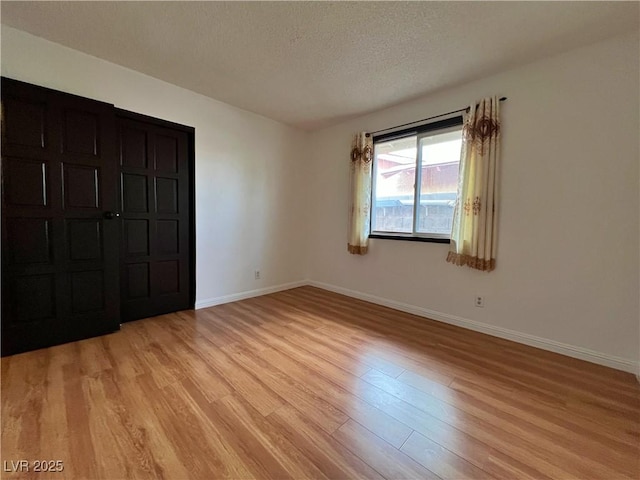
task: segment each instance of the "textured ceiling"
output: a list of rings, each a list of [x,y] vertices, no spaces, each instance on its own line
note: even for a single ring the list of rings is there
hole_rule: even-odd
[[[633,2],[198,2],[1,2],[2,23],[237,106],[303,129],[315,129],[490,74],[520,64],[638,28],[639,3]]]

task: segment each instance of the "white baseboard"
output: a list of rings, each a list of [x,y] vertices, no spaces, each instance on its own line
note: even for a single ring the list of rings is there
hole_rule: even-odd
[[[241,292],[240,293],[221,296],[198,301],[195,304],[195,309],[200,309],[222,304],[233,302],[245,299],[269,294],[302,286],[310,284],[308,282],[303,280],[303,281],[292,282],[264,288]]]
[[[490,325],[484,323],[399,302],[325,283],[313,281],[308,281],[306,284],[323,289],[423,317],[472,330],[561,354],[635,374],[640,382],[639,370],[639,363],[630,360],[559,342],[516,331]]]

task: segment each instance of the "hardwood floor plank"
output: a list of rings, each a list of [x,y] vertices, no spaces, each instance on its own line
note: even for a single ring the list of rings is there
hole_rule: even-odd
[[[313,330],[321,327],[327,323],[327,319],[320,315],[307,313],[296,307],[295,302],[287,303],[283,304],[279,295],[271,294],[260,298],[256,297],[246,302],[235,304],[242,308],[252,306],[257,312],[265,312],[269,317],[276,316],[284,319],[288,325],[293,324],[303,325],[307,330]]]
[[[132,353],[135,357],[143,370],[151,375],[158,386],[160,387],[172,384],[177,382],[182,378],[184,374],[170,362],[165,351],[164,345],[159,343],[149,336],[149,332],[144,327],[140,321],[138,321],[126,326],[129,334],[128,337],[131,343]],[[156,319],[150,319],[152,322]]]
[[[157,472],[157,478],[187,478],[191,476],[178,452],[173,446],[172,439],[162,426],[162,422],[156,413],[157,396],[163,393],[154,382],[152,390],[154,395],[148,396],[148,386],[153,380],[141,383],[139,379],[149,378],[149,374],[145,374],[137,378],[117,378],[117,386],[122,395],[118,398],[123,402],[123,407],[131,418],[126,427],[134,443],[147,451],[150,458],[149,462],[153,462],[153,471]]]
[[[463,359],[488,370],[499,371],[504,375],[508,375],[511,380],[526,385],[536,385],[541,389],[552,391],[557,395],[561,395],[569,400],[590,405],[606,411],[613,411],[622,418],[635,419],[636,411],[638,405],[636,401],[629,402],[626,398],[620,398],[614,392],[604,393],[596,383],[592,389],[580,382],[570,382],[563,378],[559,378],[549,375],[545,375],[520,368],[511,365],[508,358],[504,360],[509,363],[503,364],[501,360],[476,353],[462,352],[452,348],[442,348],[446,351],[450,358],[454,356]]]
[[[553,477],[544,475],[538,470],[518,461],[511,457],[496,450],[492,450],[486,461],[483,465],[482,469],[497,479],[513,480],[511,479],[534,480],[553,480]]]
[[[219,348],[234,342],[223,333],[218,330],[209,320],[211,316],[216,314],[214,309],[207,309],[194,311],[193,310],[177,312],[175,315],[180,318],[179,325],[172,323],[172,327],[176,336],[180,336],[184,342],[190,345],[198,344],[203,340],[207,342],[206,344],[212,344]]]
[[[70,468],[77,478],[98,478],[99,471],[104,470],[106,465],[98,461],[97,453],[90,428],[90,407],[87,401],[87,397],[83,387],[83,379],[79,362],[63,366],[63,373],[65,392],[65,400],[63,406],[68,421],[69,439],[69,459],[63,459],[65,465],[65,469]],[[35,457],[26,456],[27,459]]]
[[[640,453],[637,438],[624,435],[618,430],[603,427],[587,418],[575,418],[575,414],[565,408],[551,408],[523,395],[515,395],[511,392],[501,390],[493,386],[489,388],[480,386],[463,380],[456,380],[452,383],[451,388],[475,398],[481,399],[486,403],[491,404],[504,411],[526,419],[531,422],[544,428],[553,434],[568,440],[567,445],[571,445],[579,449],[590,449],[597,448],[600,453],[606,457],[618,457],[621,462]]]
[[[366,355],[362,354],[361,349],[356,349],[354,344],[344,340],[337,335],[328,335],[321,327],[315,330],[310,330],[291,323],[288,328],[293,332],[286,337],[296,340],[296,338],[310,346],[316,345],[325,347],[332,353],[334,359],[343,358],[355,365],[362,365],[362,371],[358,375],[363,373],[372,368],[382,371],[392,376],[396,376],[403,372],[404,368],[400,366],[375,355]]]
[[[117,369],[119,375],[129,378],[133,378],[147,372],[135,354],[127,336],[116,333],[111,333],[100,338],[106,357],[112,367]]]
[[[640,478],[640,384],[629,374],[415,316],[312,287],[304,287],[195,311],[184,311],[125,324],[117,333],[1,359],[0,419],[2,460],[61,459],[66,467],[60,478],[257,479],[440,478],[625,480]],[[32,472],[3,472],[0,478],[49,478]]]
[[[236,416],[226,415],[219,402],[208,402],[189,380],[183,380],[181,386],[183,390],[197,407],[199,416],[207,420],[209,424],[213,425],[225,443],[224,447],[223,458],[228,458],[231,451],[237,462],[241,462],[244,468],[251,472],[251,476],[255,478],[290,478],[288,472],[276,456],[262,444],[259,430],[248,431],[242,422]],[[264,418],[260,413],[256,412],[258,416]]]
[[[346,415],[331,404],[326,402],[319,394],[317,389],[310,388],[306,384],[284,373],[263,358],[241,347],[235,346],[230,354],[242,365],[259,375],[263,381],[267,382],[271,389],[284,398],[297,409],[303,413],[320,428],[329,434],[334,431],[348,419]]]
[[[84,375],[90,375],[99,373],[107,370],[113,368],[113,366],[108,355],[104,348],[101,338],[92,338],[80,341],[76,344],[79,350],[79,360],[81,368],[81,373]]]
[[[177,340],[172,346],[171,352],[175,357],[175,361],[179,363],[186,377],[193,381],[198,387],[203,395],[210,401],[214,401],[230,394],[233,390],[231,384],[219,373],[206,362],[192,347]],[[205,341],[198,348],[217,348]]]
[[[556,387],[564,388],[556,380],[551,388],[534,381],[518,379],[520,371],[515,370],[512,375],[500,371],[509,367],[500,368],[488,367],[480,365],[485,357],[492,357],[493,349],[490,354],[486,349],[486,345],[480,349],[481,356],[476,355],[471,359],[467,349],[460,350],[460,344],[455,354],[450,353],[451,348],[437,344],[433,344],[432,340],[426,342],[419,340],[420,336],[412,336],[399,343],[403,346],[399,357],[403,358],[406,351],[413,352],[416,344],[420,345],[420,350],[429,352],[429,363],[434,365],[451,375],[483,382],[488,381],[496,381],[514,386],[519,390],[526,389],[542,398],[546,395],[545,401],[558,404],[565,404],[570,401],[572,410],[587,416],[592,416],[596,413],[596,418],[604,418],[613,412],[613,417],[602,423],[618,422],[621,428],[630,425],[632,430],[637,423],[632,412],[636,411],[636,407],[632,406],[631,412],[617,412],[611,410],[611,406],[602,404],[589,392],[574,389],[569,393],[558,394]],[[383,348],[378,348],[378,354],[387,357],[396,355],[394,343],[390,342]],[[361,314],[345,318],[345,323],[349,324],[362,318]],[[377,348],[378,341],[369,343],[369,348]],[[391,336],[399,336],[396,331],[389,330]],[[485,343],[492,343],[495,339],[488,337]],[[430,333],[430,337],[441,335]],[[405,360],[395,360],[402,364]]]
[[[453,480],[462,479],[476,480],[485,479],[494,479],[491,475],[483,470],[459,457],[446,449],[439,444],[434,442],[417,432],[413,432],[407,441],[400,450],[425,468],[435,473],[441,478]]]
[[[220,349],[216,348],[209,348],[207,349],[202,349],[198,352],[208,365],[226,380],[227,380],[234,390],[265,416],[285,404],[283,399],[271,390],[260,380],[256,376],[236,362],[226,353]]]
[[[527,445],[523,440],[504,431],[494,425],[472,417],[460,418],[460,414],[454,409],[443,405],[435,400],[425,404],[419,402],[416,406],[373,385],[363,381],[367,385],[358,387],[358,396],[395,418],[448,449],[460,457],[479,467],[485,463],[492,450],[491,445],[506,452],[513,461],[512,468],[516,470],[518,464],[535,465],[545,471],[551,472],[549,476],[559,475],[566,476],[565,470],[549,463],[546,459],[535,454],[536,448]]]
[[[362,401],[352,400],[352,408],[348,409],[347,413],[350,418],[355,420],[360,424],[364,426],[370,431],[394,447],[399,448],[406,440],[412,431],[411,427],[406,425],[379,409]]]
[[[172,447],[191,477],[200,479],[209,478],[259,478],[228,444],[227,438],[219,425],[203,420],[203,415],[191,398],[185,394],[181,384],[172,384],[159,389],[149,377],[143,376],[137,380],[145,395],[156,400],[150,403],[166,436],[170,439]]]
[[[444,366],[435,364],[431,358],[425,355],[429,352],[421,351],[410,352],[406,349],[400,349],[388,344],[381,348],[376,345],[367,345],[369,364],[363,362],[367,361],[353,351],[353,346],[344,341],[343,345],[346,352],[367,366],[395,377],[401,374],[406,368],[422,374],[435,381],[444,385],[448,385],[453,381],[454,373],[452,369],[448,369]],[[338,337],[334,335],[327,335],[327,331],[309,332],[302,329],[299,334],[287,337],[292,340],[298,338],[307,346],[313,346],[323,342],[330,342],[327,346],[334,356],[338,347]],[[360,372],[359,376],[367,372]],[[375,351],[375,355],[371,354]]]
[[[42,412],[44,405],[48,372],[51,361],[50,352],[44,350],[40,350],[28,355],[17,355],[13,358],[3,359],[4,364],[10,364],[3,369],[2,388],[4,392],[9,385],[16,385],[20,397],[18,402],[9,402],[3,395],[2,404],[2,460],[15,461],[38,458],[40,447],[39,438],[43,431],[42,418]],[[6,478],[33,478],[33,473],[29,472],[25,475],[13,472]]]
[[[227,380],[207,363],[198,352],[216,347],[206,339],[195,332],[196,337],[192,337],[190,333],[183,331],[184,322],[171,322],[172,328],[164,328],[160,325],[144,325],[150,336],[154,336],[154,331],[159,328],[167,334],[163,338],[164,353],[171,363],[178,368],[178,375],[174,375],[173,379],[180,380],[184,375],[193,380],[201,389],[203,394],[211,401],[218,399],[231,393],[233,388]],[[161,387],[168,383],[159,383]]]
[[[40,420],[41,426],[39,434],[39,449],[37,458],[60,460],[68,464],[65,474],[70,477],[74,476],[73,466],[67,459],[71,458],[69,446],[70,442],[70,436],[74,432],[69,430],[69,422],[66,409],[60,407],[65,404],[65,381],[63,368],[71,362],[72,349],[67,344],[51,350],[48,365],[46,372],[46,388],[43,388],[43,399]]]
[[[217,331],[222,331],[231,340],[230,344],[237,343],[245,344],[255,351],[260,351],[266,347],[265,343],[255,336],[252,332],[242,328],[239,315],[235,312],[227,305],[222,305],[220,311],[220,315],[215,315],[209,314],[207,318],[217,329]]]
[[[373,405],[363,401],[360,397],[367,398],[363,390],[371,391],[379,389],[357,378],[341,375],[327,377],[327,373],[332,371],[333,365],[319,358],[308,359],[308,363],[301,362],[295,349],[286,349],[289,356],[284,356],[282,352],[274,351],[266,351],[266,356],[270,358],[273,368],[279,369],[283,372],[293,373],[302,378],[307,378],[314,390],[328,402],[333,403],[338,408],[342,408],[346,414],[394,446],[399,448],[406,440],[411,432],[410,423],[405,424]],[[380,389],[379,393],[384,393]]]
[[[441,478],[374,434],[353,420],[349,420],[331,435],[337,440],[381,474],[388,479],[426,479],[433,480]]]
[[[545,465],[545,474],[554,475],[563,471],[575,471],[583,475],[595,474],[603,478],[618,478],[628,474],[627,465],[617,465],[611,467],[593,460],[591,456],[586,456],[564,449],[553,435],[545,435],[535,426],[488,405],[483,408],[474,403],[442,391],[445,387],[438,385],[432,392],[444,397],[446,401],[441,400],[435,396],[412,387],[379,372],[372,371],[361,377],[366,381],[441,420],[461,429],[486,443],[495,443],[494,437],[500,437],[505,439],[495,448],[526,464],[530,460],[531,452],[538,450],[540,454],[536,461],[537,465]],[[546,454],[555,456],[551,461],[544,461]]]
[[[295,349],[291,354],[293,358],[272,349],[263,352],[263,357],[271,362],[274,367],[284,372],[293,373],[301,378],[307,378],[313,389],[325,402],[334,405],[336,409],[341,410],[348,416],[362,424],[391,444],[398,447],[406,440],[411,432],[411,428],[371,405],[363,401],[350,391],[350,386],[360,382],[355,376],[340,375],[327,378],[325,374],[332,369],[327,367],[327,363],[317,359],[311,359],[308,365],[303,364],[296,355]]]
[[[356,356],[348,356],[334,349],[330,348],[315,341],[309,341],[309,339],[300,335],[289,335],[285,338],[289,343],[310,353],[332,364],[337,367],[342,369],[355,376],[360,376],[371,370],[371,366],[362,361]]]
[[[551,381],[556,389],[566,389],[570,392],[590,398],[596,397],[605,402],[620,406],[624,404],[607,393],[614,393],[611,389],[603,396],[599,394],[601,387],[582,383],[579,377],[575,377],[571,383],[556,379],[557,375],[537,375],[535,364],[531,364],[526,368],[510,368],[511,358],[505,348],[491,348],[491,355],[476,355],[485,350],[487,346],[506,345],[504,340],[474,332],[466,331],[459,328],[374,305],[335,294],[330,294],[332,298],[331,307],[335,312],[338,304],[341,308],[343,317],[345,312],[352,312],[345,322],[349,327],[341,324],[340,328],[353,328],[352,335],[362,330],[362,324],[368,325],[374,331],[376,336],[383,335],[387,338],[401,338],[414,332],[419,333],[411,340],[425,347],[435,347],[442,350],[445,354],[455,348],[457,354],[473,355],[480,364],[499,366],[508,371],[516,378],[534,378],[544,383]],[[377,321],[383,311],[392,314],[395,319],[405,321],[401,333],[388,322]],[[320,299],[326,294],[308,289],[303,292],[304,297]],[[418,334],[425,328],[424,324],[428,324],[430,331],[429,338]],[[637,407],[635,397],[632,393],[631,400],[633,410]],[[517,348],[528,349],[532,347],[520,346]],[[561,366],[555,370],[562,372]]]
[[[391,376],[396,377],[406,369],[417,371],[433,372],[433,379],[444,385],[448,384],[460,373],[461,369],[455,365],[439,361],[433,350],[420,345],[416,346],[409,342],[394,341],[390,338],[383,342],[378,339],[374,341],[363,336],[350,342],[358,342],[362,349],[367,350],[380,362],[387,362],[394,366],[395,371],[390,372],[372,365],[375,369]],[[320,329],[324,334],[333,337],[341,338],[341,332],[334,332],[328,327],[324,329]]]
[[[139,428],[133,421],[123,405],[122,399],[114,379],[113,372],[105,371],[93,375],[84,377],[82,383],[87,402],[91,407],[88,413],[88,423],[89,429],[92,433],[92,444],[94,449],[100,453],[100,460],[97,464],[99,478],[105,478],[109,475],[119,478],[156,478],[158,470],[152,456],[143,443],[135,440],[140,435],[135,432],[140,432]],[[96,435],[92,432],[101,432]],[[129,460],[135,458],[134,462]]]
[[[303,416],[291,406],[285,405],[267,417],[283,432],[286,432],[292,443],[296,444],[319,469],[325,475],[330,478],[352,478],[383,479],[379,472],[374,469],[348,450],[342,447],[340,443],[327,434],[317,429]]]
[[[263,456],[271,455],[283,472],[278,474],[280,469],[268,468],[268,476],[278,478],[289,478],[293,479],[306,478],[322,479],[327,477],[291,442],[280,432],[272,427],[270,423],[241,398],[234,395],[230,395],[219,400],[214,408],[235,427],[235,435],[246,438],[255,438],[255,442],[264,450]],[[247,444],[247,455],[255,456],[257,449],[253,444]]]

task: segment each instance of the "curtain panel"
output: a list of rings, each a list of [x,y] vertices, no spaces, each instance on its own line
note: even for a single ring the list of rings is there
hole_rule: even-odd
[[[362,132],[354,137],[351,150],[351,179],[350,214],[348,248],[349,253],[363,255],[367,253],[368,247],[368,238],[370,230],[371,190],[372,175],[373,141],[369,134]]]
[[[463,129],[463,139],[459,172],[457,200],[454,212],[450,246],[447,261],[459,266],[467,265],[468,267],[484,271],[492,271],[496,264],[497,219],[498,209],[498,171],[500,156],[500,125],[499,114],[500,102],[498,97],[490,97],[470,106],[469,111],[465,118]]]

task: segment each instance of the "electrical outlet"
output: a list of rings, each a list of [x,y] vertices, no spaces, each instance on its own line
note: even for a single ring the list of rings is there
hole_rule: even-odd
[[[475,306],[478,307],[484,307],[484,297],[482,296],[476,296],[475,299]]]
[[[259,270],[255,270],[254,274],[255,280],[259,280],[261,278],[260,274],[261,275]]]

